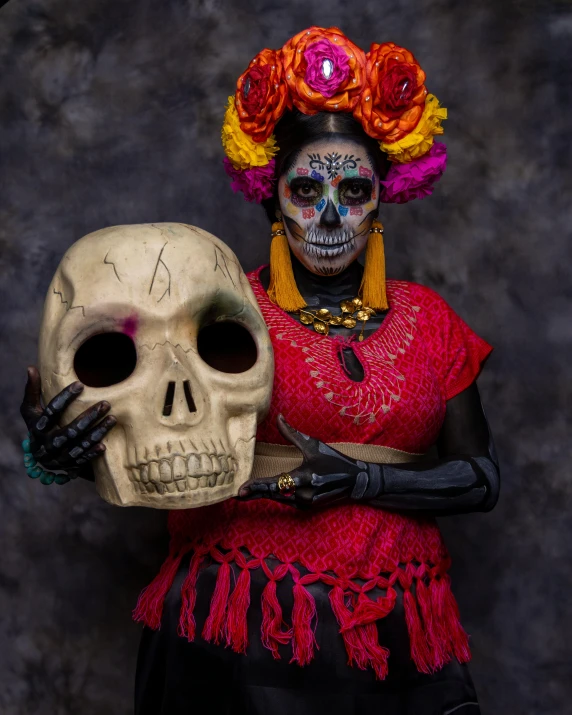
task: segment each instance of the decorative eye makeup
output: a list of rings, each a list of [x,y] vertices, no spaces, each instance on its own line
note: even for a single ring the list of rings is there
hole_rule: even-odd
[[[338,187],[339,197],[339,201],[342,206],[356,206],[364,204],[371,200],[373,185],[371,180],[363,178],[346,178],[340,182]]]
[[[321,182],[309,177],[302,176],[294,178],[290,183],[289,187],[291,191],[291,200],[294,205],[302,207],[308,207],[316,205],[321,199],[323,191],[323,186]]]

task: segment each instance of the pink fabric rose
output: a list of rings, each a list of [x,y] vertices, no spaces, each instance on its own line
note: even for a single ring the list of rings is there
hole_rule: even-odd
[[[306,48],[304,55],[307,65],[305,76],[305,81],[307,85],[325,97],[331,98],[337,91],[340,86],[348,77],[350,69],[348,56],[342,48],[324,39],[312,44]]]
[[[388,173],[385,180],[380,182],[384,187],[380,200],[384,203],[405,203],[411,200],[424,198],[432,194],[434,185],[441,177],[445,171],[447,158],[445,144],[435,142],[427,154],[410,162],[393,164]]]
[[[223,161],[225,170],[227,174],[232,180],[231,188],[236,192],[240,191],[244,193],[245,200],[250,202],[261,203],[262,200],[272,197],[274,189],[274,182],[275,160],[271,159],[267,165],[243,170],[236,170],[229,159],[226,156]]]

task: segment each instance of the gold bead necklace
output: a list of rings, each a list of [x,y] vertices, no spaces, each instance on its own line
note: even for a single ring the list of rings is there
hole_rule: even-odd
[[[306,309],[301,309],[295,312],[300,317],[300,322],[305,325],[312,325],[313,329],[321,335],[328,335],[331,326],[353,329],[358,322],[362,322],[362,327],[358,340],[363,342],[364,336],[365,323],[376,313],[372,308],[363,305],[362,300],[358,297],[348,300],[343,300],[340,304],[341,314],[337,315],[333,315],[330,310],[323,308],[313,311]]]

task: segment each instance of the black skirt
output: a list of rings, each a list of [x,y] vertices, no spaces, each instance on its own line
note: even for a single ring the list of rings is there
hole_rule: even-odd
[[[208,643],[198,636],[192,643],[176,635],[181,605],[180,589],[188,570],[189,558],[183,561],[165,601],[161,628],[157,631],[144,628],[139,652],[136,680],[135,715],[406,715],[478,715],[480,711],[474,687],[467,667],[454,660],[432,676],[419,673],[410,657],[409,642],[400,592],[394,610],[378,623],[381,644],[390,649],[389,676],[383,681],[377,680],[373,672],[349,666],[343,641],[329,603],[329,588],[319,581],[306,587],[315,598],[318,617],[316,636],[319,647],[312,662],[304,668],[289,662],[292,650],[282,646],[280,660],[275,660],[260,640],[261,615],[260,602],[266,579],[259,568],[251,573],[251,603],[248,613],[249,646],[245,656],[226,648]],[[208,614],[219,565],[213,562],[202,569],[198,580],[195,613],[198,635]],[[292,607],[292,583],[288,576],[278,584],[278,594],[286,622]]]

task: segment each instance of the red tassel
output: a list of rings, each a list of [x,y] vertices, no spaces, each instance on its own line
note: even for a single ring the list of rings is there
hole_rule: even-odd
[[[247,611],[250,604],[250,571],[246,568],[241,570],[234,590],[229,601],[226,622],[226,635],[227,645],[231,647],[235,652],[246,654],[248,642],[247,627]]]
[[[211,600],[210,611],[209,615],[205,622],[202,635],[206,641],[213,642],[217,645],[221,643],[224,637],[224,630],[225,614],[229,596],[230,586],[230,574],[231,570],[228,562],[223,561],[220,566],[214,592]]]
[[[286,644],[292,639],[292,630],[286,631],[282,631],[282,610],[277,598],[276,588],[276,581],[270,580],[266,585],[262,593],[261,601],[263,620],[262,619],[261,638],[263,645],[271,651],[274,659],[281,659],[278,650],[278,644]]]
[[[433,610],[432,597],[430,590],[425,584],[424,580],[421,578],[416,581],[416,595],[422,618],[428,647],[428,662],[433,671],[441,669],[444,665],[450,661],[450,657],[448,653],[447,642],[443,635],[442,630]]]
[[[133,619],[137,622],[142,622],[151,629],[156,630],[160,628],[165,597],[172,584],[182,559],[186,552],[184,551],[175,556],[169,555],[163,564],[159,572],[153,581],[144,589],[139,597],[137,604],[133,612]]]
[[[380,680],[386,679],[388,672],[388,659],[391,651],[379,644],[379,636],[377,626],[377,620],[386,616],[393,608],[395,601],[395,593],[377,601],[373,601],[361,592],[358,598],[358,602],[353,612],[347,608],[343,591],[340,586],[335,586],[330,593],[330,601],[340,627],[348,655],[348,665],[355,663],[360,669],[364,670],[369,666],[374,670],[376,677]]]
[[[193,555],[189,568],[189,572],[182,585],[181,590],[181,598],[182,602],[178,628],[178,635],[181,637],[186,637],[189,642],[194,641],[196,630],[196,625],[194,615],[194,609],[197,595],[196,586],[199,571],[203,558],[203,554],[196,551]]]
[[[387,616],[394,609],[396,598],[396,594],[394,589],[389,586],[386,597],[380,597],[374,601],[362,592],[358,598],[358,602],[351,615],[348,627],[352,627],[355,625],[363,625],[374,622]]]
[[[331,591],[329,596],[332,609],[340,627],[340,631],[343,638],[348,656],[348,665],[356,664],[360,669],[365,670],[367,666],[367,659],[365,651],[357,633],[356,627],[351,625],[352,613],[347,607],[345,603],[345,596],[341,587],[336,585]]]
[[[294,603],[292,613],[292,636],[293,656],[290,662],[297,662],[301,667],[307,664],[314,658],[314,646],[317,646],[312,622],[317,616],[315,601],[313,597],[303,585],[298,581],[293,588]]]
[[[379,635],[376,622],[372,622],[361,626],[357,626],[356,631],[366,653],[369,664],[374,670],[377,679],[383,680],[387,677],[388,671],[388,660],[390,653],[389,649],[384,647],[379,644]]]
[[[442,610],[441,612],[443,625],[448,637],[452,652],[460,663],[465,663],[471,660],[468,635],[463,628],[460,622],[458,605],[452,593],[450,586],[450,578],[446,573],[437,581],[438,595],[438,603]]]
[[[405,590],[403,596],[403,600],[406,622],[409,634],[411,656],[420,672],[427,673],[433,672],[430,664],[430,660],[426,638],[422,626],[415,599],[410,590]]]

